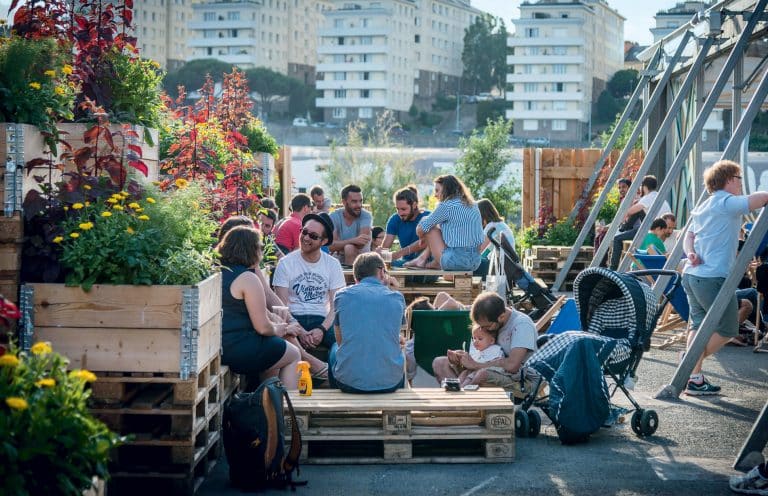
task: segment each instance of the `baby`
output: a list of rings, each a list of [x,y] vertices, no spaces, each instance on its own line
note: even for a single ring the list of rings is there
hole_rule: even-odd
[[[471,358],[478,363],[486,363],[500,358],[504,358],[504,353],[501,347],[496,343],[497,331],[485,330],[478,326],[474,326],[472,330],[472,339],[469,352]],[[461,387],[471,384],[476,384],[474,381],[476,371],[463,370],[459,376]]]

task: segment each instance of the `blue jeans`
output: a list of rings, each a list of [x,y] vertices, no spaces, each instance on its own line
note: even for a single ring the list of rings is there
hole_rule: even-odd
[[[398,384],[393,387],[379,390],[361,390],[344,384],[334,378],[333,372],[336,362],[336,356],[338,349],[338,344],[334,343],[330,350],[328,362],[328,379],[330,387],[335,389],[339,389],[343,392],[353,394],[379,394],[390,393],[403,388],[405,377],[403,377]]]
[[[309,331],[321,325],[327,316],[315,315],[292,315],[304,329]],[[322,345],[329,349],[336,343],[335,334],[333,328],[327,330],[324,334],[321,344]]]

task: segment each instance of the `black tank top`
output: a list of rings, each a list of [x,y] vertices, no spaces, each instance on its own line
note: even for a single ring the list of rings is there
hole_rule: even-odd
[[[244,300],[234,298],[231,293],[230,288],[235,279],[243,273],[251,270],[246,267],[239,265],[222,267],[222,307],[223,311],[222,324],[222,333],[237,332],[245,331],[250,332],[254,331],[252,323]]]

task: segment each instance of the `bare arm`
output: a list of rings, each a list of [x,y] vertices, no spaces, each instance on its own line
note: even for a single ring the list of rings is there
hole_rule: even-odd
[[[289,305],[289,297],[290,293],[288,288],[284,287],[276,286],[275,288],[275,292],[278,297],[282,302],[281,305]]]
[[[337,345],[341,345],[342,343],[342,331],[340,325],[335,325],[334,328],[334,332]]]
[[[386,234],[381,246],[384,249],[389,249],[392,245],[394,241],[395,236],[391,234]]]
[[[638,202],[632,205],[628,210],[625,215],[625,220],[632,216],[633,215],[643,210],[643,206]]]
[[[265,293],[267,308],[271,309],[275,306],[283,306],[284,304],[278,295],[273,291],[268,282],[262,271],[256,268],[255,273],[261,283]]]
[[[340,235],[338,230],[334,230],[334,234],[333,235],[334,241],[329,247],[329,251],[334,252],[343,251],[345,246],[349,243],[350,240],[344,240],[340,239]]]
[[[686,232],[684,240],[684,251],[688,259],[692,266],[695,266],[703,263],[698,254],[695,253],[694,248],[695,234],[690,230]]]
[[[347,241],[352,244],[359,248],[362,248],[368,244],[371,240],[371,227],[361,227],[359,233],[359,235]]]
[[[748,196],[749,206],[749,210],[755,210],[762,207],[766,206],[768,203],[768,192],[764,191],[759,191],[754,193],[753,193]]]
[[[230,291],[235,298],[244,299],[252,325],[257,333],[267,336],[284,336],[285,324],[273,324],[270,320],[266,306],[266,300],[263,287],[257,276],[251,272],[245,272],[236,278],[231,287]]]
[[[465,369],[474,370],[491,367],[500,367],[507,371],[507,372],[514,373],[518,372],[524,361],[529,351],[527,348],[512,348],[510,351],[510,356],[483,363],[478,363],[470,357],[469,353],[465,353],[461,355],[461,364]]]

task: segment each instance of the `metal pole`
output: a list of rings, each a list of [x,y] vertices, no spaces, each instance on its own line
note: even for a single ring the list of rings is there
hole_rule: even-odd
[[[762,452],[768,442],[768,402],[767,400],[761,412],[758,416],[753,426],[740,451],[734,464],[734,469],[747,471],[756,465],[762,462],[763,459]]]
[[[647,68],[642,72],[642,76],[637,85],[615,128],[603,150],[599,158],[595,163],[593,172],[585,185],[575,207],[569,215],[568,222],[572,222],[585,203],[588,201],[588,197],[600,173],[605,162],[609,156],[624,127],[651,78],[657,74],[656,68],[661,58],[662,49],[660,44],[649,63]],[[591,137],[591,129],[592,117],[590,104],[589,109],[589,140]]]
[[[610,191],[610,185],[616,181],[645,124],[658,102],[684,49],[692,35],[688,30],[677,48],[674,55],[669,62],[647,105],[644,109],[630,137],[604,187],[594,204],[571,250],[552,287],[552,291],[558,291],[564,282],[573,263],[590,230],[594,225],[596,218]]]

